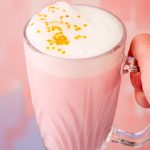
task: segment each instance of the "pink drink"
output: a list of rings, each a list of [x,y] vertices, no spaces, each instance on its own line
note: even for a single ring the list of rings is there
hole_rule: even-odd
[[[52,58],[43,58],[47,57],[39,54],[33,54],[37,52],[32,51],[26,44],[26,50],[27,66],[34,109],[35,109],[36,118],[39,125],[42,137],[48,150],[98,150],[104,142],[112,124],[116,108],[117,100],[118,93],[120,84],[120,72],[121,58],[112,64],[110,61],[111,66],[107,69],[101,72],[101,65],[98,73],[94,74],[90,76],[71,77],[56,75],[46,72],[46,67],[52,68],[50,63],[48,64],[49,59],[54,59]],[[111,54],[110,54],[104,58],[109,60],[109,57],[113,57],[115,55],[121,56],[117,50],[113,55]],[[63,68],[63,60],[55,60],[61,62],[57,62],[57,63],[62,63],[62,66],[58,64],[52,67],[58,67],[58,65]],[[83,67],[76,69],[82,71]],[[74,65],[73,62],[70,62],[72,66]],[[98,61],[102,61],[103,57]],[[123,50],[121,47],[120,52]],[[90,61],[96,61],[91,59]],[[88,69],[92,71],[92,68]],[[81,64],[81,66],[86,64]],[[37,65],[41,64],[41,66]]]
[[[116,108],[118,95],[120,84],[120,70],[122,61],[124,46],[120,44],[126,39],[121,39],[115,46],[111,48],[111,51],[101,55],[81,59],[62,58],[45,54],[41,52],[31,45],[27,38],[24,44],[25,46],[26,62],[32,98],[37,122],[40,128],[41,135],[48,150],[100,150],[111,128]]]

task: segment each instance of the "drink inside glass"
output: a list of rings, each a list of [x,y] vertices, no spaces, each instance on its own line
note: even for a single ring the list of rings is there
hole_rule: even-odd
[[[105,143],[107,137],[110,132],[116,108],[121,76],[121,66],[124,55],[124,49],[126,37],[126,32],[123,24],[118,18],[105,10],[94,7],[82,5],[73,5],[63,2],[58,2],[47,7],[30,19],[26,26],[24,34],[25,38],[24,43],[26,59],[26,63],[33,105],[35,112],[37,122],[39,126],[41,135],[48,150],[101,150],[105,148],[101,146]]]

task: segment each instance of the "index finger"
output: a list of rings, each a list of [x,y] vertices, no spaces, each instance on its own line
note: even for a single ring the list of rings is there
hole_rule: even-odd
[[[135,58],[138,62],[138,64],[140,68],[141,76],[141,80],[144,93],[146,97],[150,104],[150,34],[143,33],[141,34],[140,34],[136,36],[135,37],[132,41],[130,47],[129,54],[130,56],[134,56]]]

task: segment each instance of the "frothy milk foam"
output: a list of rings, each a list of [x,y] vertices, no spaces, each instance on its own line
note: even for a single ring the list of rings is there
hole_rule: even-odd
[[[45,145],[48,150],[100,150],[111,128],[116,108],[118,94],[120,83],[120,68],[123,56],[124,44],[118,46],[116,51],[103,56],[93,57],[104,53],[108,51],[118,44],[123,35],[123,28],[121,23],[114,16],[103,10],[87,6],[71,5],[64,2],[59,2],[47,7],[39,13],[33,16],[27,25],[26,36],[30,41],[25,43],[26,62],[30,86],[33,104],[35,110],[36,118],[40,128],[41,135],[44,140]],[[46,55],[36,52],[31,45],[29,46],[29,42],[36,48],[37,49]],[[83,58],[91,58],[89,59],[81,59]]]
[[[122,25],[114,16],[107,12],[102,10],[87,6],[71,5],[65,2],[58,2],[53,5],[47,7],[37,14],[33,16],[28,25],[26,32],[28,38],[34,47],[46,54],[59,57],[68,58],[85,58],[94,56],[102,54],[108,51],[114,47],[121,39],[123,34]]]

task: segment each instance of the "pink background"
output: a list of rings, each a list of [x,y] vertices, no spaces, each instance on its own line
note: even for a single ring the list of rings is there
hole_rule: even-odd
[[[5,0],[0,3],[0,61],[0,149],[3,150],[44,150],[34,119],[31,104],[26,74],[22,41],[23,28],[25,23],[30,16],[37,11],[42,8],[46,5],[55,1],[53,0]],[[128,34],[128,39],[126,49],[128,51],[129,44],[131,40],[134,35],[141,32],[145,32],[150,33],[150,0],[67,0],[74,3],[89,4],[105,8],[111,11],[118,16],[123,20],[127,28]],[[115,119],[114,124],[117,127],[133,132],[140,130],[150,122],[150,110],[141,108],[136,104],[133,93],[133,90],[130,83],[129,75],[124,75],[123,77],[121,90],[119,98],[119,102]],[[124,146],[113,144],[109,144],[109,150],[128,150],[133,149]],[[150,150],[150,145],[148,145],[139,149],[143,150]]]

